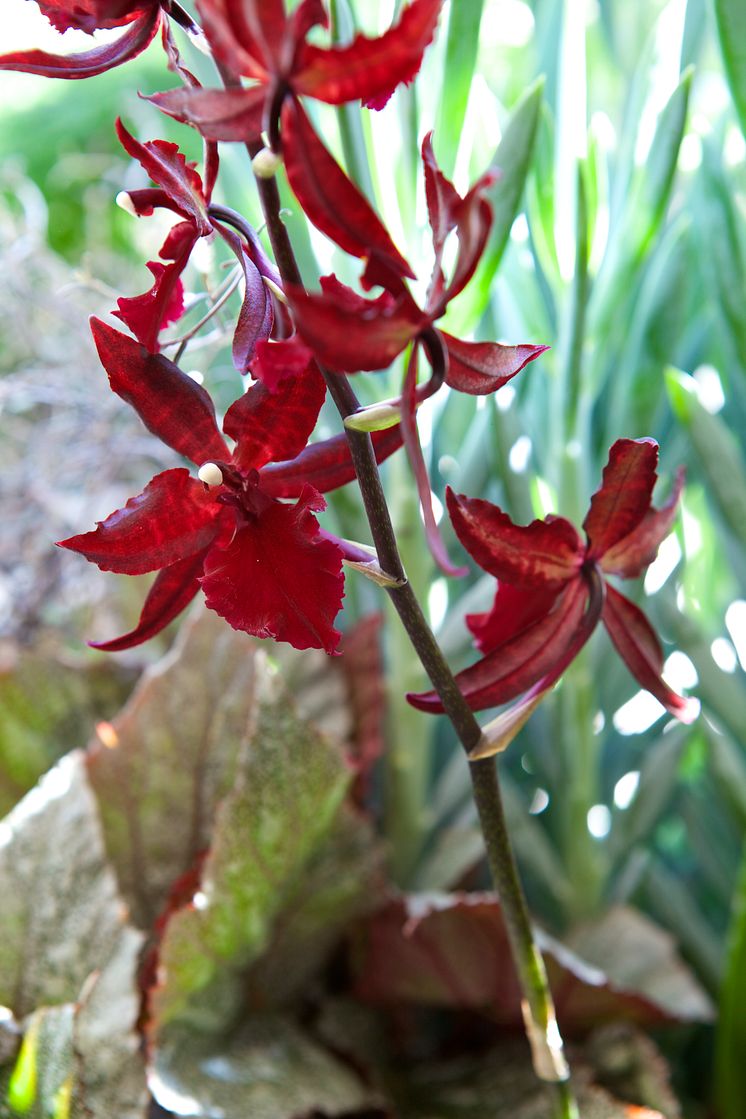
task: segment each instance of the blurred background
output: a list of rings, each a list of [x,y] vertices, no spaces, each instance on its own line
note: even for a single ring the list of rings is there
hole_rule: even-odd
[[[721,1046],[744,1043],[737,1010],[746,984],[746,875],[740,875],[746,808],[746,371],[745,229],[746,19],[737,4],[702,0],[533,0],[447,2],[439,34],[413,89],[399,91],[380,115],[311,106],[325,140],[374,201],[425,288],[432,263],[418,153],[423,134],[433,127],[437,159],[462,191],[491,164],[502,170],[492,195],[496,218],[485,262],[444,319],[444,328],[472,336],[553,347],[493,398],[441,394],[422,411],[419,425],[437,499],[447,485],[498,504],[519,522],[555,511],[580,524],[614,439],[653,435],[661,444],[659,502],[681,463],[688,475],[679,523],[635,594],[667,643],[666,679],[700,698],[701,718],[689,729],[672,724],[656,701],[640,691],[600,632],[500,762],[518,855],[535,918],[560,937],[621,905],[633,906],[669,932],[700,983],[721,1005]],[[96,721],[113,717],[143,666],[168,648],[173,632],[151,645],[109,658],[86,649],[85,639],[104,639],[131,627],[139,613],[146,581],[102,575],[80,558],[54,549],[54,540],[91,527],[173,459],[107,387],[90,342],[86,318],[109,311],[119,296],[142,292],[168,223],[157,217],[136,221],[113,203],[118,192],[146,182],[116,142],[112,122],[118,114],[138,139],[167,138],[199,160],[199,138],[137,97],[175,84],[155,43],[138,60],[88,82],[59,82],[0,73],[0,516],[0,809],[7,811],[62,752],[85,742]],[[447,726],[408,709],[403,691],[422,688],[421,673],[389,612],[383,638],[388,695],[387,754],[372,793],[397,883],[408,888],[446,889],[483,882],[468,776]],[[495,582],[487,576],[448,581],[436,572],[426,549],[408,465],[396,458],[384,473],[408,572],[455,669],[473,657],[463,617],[491,603]],[[240,389],[230,361],[230,318],[236,301],[188,345],[182,365],[197,372],[223,408]],[[308,285],[330,270],[352,283],[356,268],[306,223],[286,190],[287,215]],[[4,0],[3,51],[33,44],[57,50],[58,38],[28,0]],[[713,1058],[711,1028],[674,1036],[677,1075],[697,1114],[698,1080]],[[224,144],[218,198],[260,223],[245,152]],[[214,246],[191,265],[187,319],[171,328],[174,339],[204,313],[225,273]],[[372,33],[387,27],[398,4],[339,0],[330,4],[341,39],[353,24]],[[350,486],[331,500],[329,518],[341,536],[368,540],[356,495]],[[344,627],[385,607],[377,590],[348,574]],[[370,401],[396,393],[402,370],[358,377],[361,396]],[[180,37],[188,65],[210,83],[209,64]],[[68,32],[65,49],[80,49],[88,37]],[[459,545],[443,523],[449,551],[461,561]],[[320,434],[336,430],[331,412]]]

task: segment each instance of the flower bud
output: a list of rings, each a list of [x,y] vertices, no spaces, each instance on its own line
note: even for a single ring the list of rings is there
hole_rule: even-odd
[[[223,475],[221,469],[213,462],[206,462],[198,470],[198,479],[207,485],[212,487],[221,485],[223,481]]]
[[[260,150],[252,159],[252,168],[255,174],[258,178],[267,179],[274,177],[282,162],[281,157],[269,148],[265,147]]]

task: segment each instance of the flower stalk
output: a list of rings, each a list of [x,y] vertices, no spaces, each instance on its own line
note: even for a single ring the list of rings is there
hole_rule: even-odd
[[[524,999],[524,1012],[536,1076],[553,1086],[556,1119],[576,1119],[579,1113],[572,1091],[543,959],[536,943],[507,828],[496,764],[493,758],[469,763],[473,794],[484,839],[490,873],[497,890]],[[478,746],[482,733],[479,723],[465,701],[404,571],[369,434],[345,427],[374,545],[382,568],[394,577],[406,579],[403,585],[385,589],[467,755]],[[270,242],[285,286],[303,284],[289,237],[281,218],[279,193],[275,180],[258,178],[257,185]],[[360,404],[346,376],[320,369],[343,422]]]

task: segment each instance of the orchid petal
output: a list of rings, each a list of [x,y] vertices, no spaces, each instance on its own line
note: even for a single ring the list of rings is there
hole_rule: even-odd
[[[307,446],[294,460],[269,463],[260,470],[262,490],[271,496],[287,498],[298,497],[305,483],[309,483],[322,494],[338,488],[354,480],[356,475],[351,456],[347,434],[340,434],[325,440]],[[381,463],[402,446],[403,438],[401,427],[396,426],[371,435],[376,462]]]
[[[588,540],[588,559],[599,560],[613,546],[629,535],[641,522],[650,508],[651,498],[655,483],[658,457],[658,444],[652,439],[619,439],[610,449],[608,462],[603,472],[602,485],[592,498],[590,508],[583,524]]]
[[[538,680],[516,704],[501,713],[489,724],[476,747],[469,754],[469,760],[474,761],[490,757],[505,750],[552,688],[564,671],[579,653],[592,634],[598,622],[603,607],[605,588],[600,578],[595,574],[591,581],[588,607],[574,635],[555,665],[547,675]]]
[[[270,392],[274,392],[283,381],[295,378],[303,374],[308,367],[313,355],[306,345],[296,334],[288,338],[275,341],[258,341],[255,355],[250,367],[252,376],[263,384]]]
[[[322,278],[323,293],[308,293],[300,288],[288,288],[287,293],[297,330],[323,364],[334,370],[352,372],[386,368],[426,324],[427,320],[408,296],[396,301],[386,292],[374,300],[363,299],[332,276]]]
[[[40,50],[17,51],[0,56],[0,69],[23,72],[48,77],[73,80],[87,78],[103,73],[136,57],[150,44],[158,29],[161,17],[160,7],[155,5],[127,27],[126,31],[115,41],[103,44],[78,54],[58,55]]]
[[[141,143],[127,131],[121,120],[117,118],[116,127],[117,135],[128,154],[138,161],[153,181],[165,191],[180,214],[193,223],[199,235],[207,235],[213,230],[207,214],[207,205],[202,181],[193,164],[186,159],[175,144],[160,139]]]
[[[214,227],[235,254],[243,270],[245,281],[245,292],[233,337],[232,352],[234,366],[240,373],[246,373],[253,356],[257,342],[268,338],[272,328],[274,317],[271,297],[259,270],[249,254],[244,242],[236,233],[215,221]]]
[[[462,198],[437,165],[432,145],[432,131],[424,137],[421,150],[424,169],[426,201],[429,221],[433,235],[433,242],[436,258],[440,258],[447,235],[457,224],[458,210],[462,202]]]
[[[359,34],[348,46],[326,49],[305,44],[300,50],[292,83],[295,91],[332,104],[338,104],[359,99],[369,108],[382,109],[398,85],[410,83],[419,71],[423,54],[433,37],[443,0],[414,0],[403,12],[399,22],[381,36],[371,39]]]
[[[632,532],[608,549],[601,558],[600,565],[604,572],[626,578],[635,578],[642,574],[655,559],[660,545],[670,532],[678,512],[678,505],[685,478],[685,471],[682,466],[677,472],[672,492],[665,504],[658,510],[651,508]]]
[[[55,29],[62,33],[72,29],[91,34],[98,29],[111,29],[140,19],[147,10],[159,6],[160,0],[77,0],[73,3],[69,0],[37,0],[38,6],[44,16]]]
[[[233,73],[245,75],[266,82],[274,70],[270,59],[266,58],[261,45],[251,33],[245,23],[243,5],[235,3],[231,0],[197,0],[197,7],[204,31],[216,59]],[[270,0],[271,5],[276,9],[281,5],[282,0]]]
[[[669,713],[685,723],[693,722],[698,712],[697,705],[674,692],[662,679],[663,652],[655,631],[642,611],[628,599],[607,584],[607,592],[602,617],[603,622],[616,649],[637,682],[663,705]]]
[[[204,553],[199,553],[176,562],[160,571],[148,593],[137,626],[126,634],[105,642],[88,642],[91,647],[107,652],[116,652],[134,647],[150,639],[160,632],[188,606],[200,589],[199,578],[203,570]]]
[[[500,647],[457,675],[456,681],[471,710],[479,710],[509,702],[551,674],[553,683],[573,658],[565,655],[582,621],[588,597],[588,586],[584,579],[576,577],[558,597],[555,608]],[[443,712],[443,707],[437,692],[407,695],[408,702],[418,709],[432,713]]]
[[[192,478],[186,468],[167,470],[153,478],[142,493],[130,499],[123,508],[113,513],[93,531],[60,541],[58,545],[80,553],[102,570],[132,575],[142,574],[174,563],[204,550],[214,540],[217,530],[217,519],[222,507],[215,503],[204,485]]]
[[[237,442],[233,462],[243,470],[259,469],[269,462],[294,458],[305,446],[314,428],[325,396],[326,386],[316,366],[312,362],[303,375],[280,383],[275,391],[271,392],[261,383],[254,384],[229,408],[222,429]]]
[[[318,138],[300,104],[293,98],[286,98],[282,111],[282,132],[285,167],[290,185],[308,219],[347,253],[359,258],[380,257],[396,275],[415,278],[409,265],[396,248],[381,221],[365,198],[347,176]]]
[[[446,494],[448,508],[454,528],[462,544],[479,566],[499,579],[525,587],[557,588],[576,576],[584,558],[581,538],[570,522],[559,517],[548,520],[536,520],[526,526],[514,525],[508,515],[490,502],[457,494],[448,487]]]
[[[483,613],[466,615],[465,622],[473,636],[478,649],[485,654],[495,651],[549,613],[557,596],[557,590],[536,587],[520,588],[508,583],[501,582],[498,586],[491,610]]]
[[[123,297],[117,300],[117,310],[112,313],[122,321],[151,353],[158,353],[159,347],[158,337],[161,330],[181,317],[184,309],[183,286],[180,278],[188,262],[193,248],[198,238],[192,222],[181,222],[172,229],[160,253],[162,258],[173,260],[168,266],[158,262],[148,262],[147,266],[154,277],[154,284],[148,291],[137,297]]]
[[[295,506],[273,501],[238,531],[226,547],[212,547],[206,558],[201,581],[207,604],[234,627],[258,637],[286,641],[298,649],[321,648],[328,653],[335,653],[340,635],[333,627],[333,621],[341,606],[344,585],[341,550],[332,542],[321,537],[318,522],[311,511],[324,507],[324,500],[310,487],[306,487]]]
[[[473,395],[489,394],[498,390],[529,363],[546,351],[549,347],[524,344],[512,346],[489,342],[465,342],[441,331],[447,347],[449,358],[446,382],[451,388]]]
[[[173,363],[161,355],[153,355],[135,341],[96,318],[91,318],[91,328],[100,359],[108,375],[112,390],[134,408],[147,428],[166,444],[198,465],[211,460],[224,460],[230,457],[227,446],[217,426],[213,403],[207,392]]]
[[[193,126],[206,139],[214,141],[234,141],[251,143],[261,136],[266,90],[261,85],[249,88],[211,89],[176,89],[154,94],[146,98],[164,113],[181,122]]]

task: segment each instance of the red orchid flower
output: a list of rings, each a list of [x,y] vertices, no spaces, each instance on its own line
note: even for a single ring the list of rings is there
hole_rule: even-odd
[[[402,392],[402,424],[407,448],[417,481],[429,545],[439,565],[449,574],[463,573],[449,562],[433,515],[429,480],[417,433],[414,413],[417,379],[418,345],[424,346],[434,372],[425,395],[431,395],[445,381],[451,388],[474,395],[494,393],[548,347],[529,345],[507,346],[489,342],[466,342],[433,327],[452,299],[462,291],[473,274],[485,248],[492,221],[492,210],[484,191],[494,180],[494,174],[488,172],[462,198],[437,166],[432,149],[432,134],[426,135],[422,145],[428,213],[433,238],[434,262],[424,308],[419,308],[400,278],[385,267],[378,267],[382,258],[371,253],[363,278],[364,287],[376,283],[387,289],[375,299],[362,298],[331,275],[321,279],[322,293],[309,293],[294,287],[287,292],[297,330],[321,362],[332,370],[348,372],[384,369],[410,344],[414,343]],[[353,210],[340,211],[346,216],[345,238],[329,233],[348,252],[351,237],[364,245],[369,237],[367,222]],[[458,251],[451,278],[446,281],[441,264],[447,236],[456,233]],[[294,164],[302,145],[293,142],[286,157],[288,176],[294,183]],[[335,192],[325,192],[323,185],[329,178],[317,175],[318,194],[336,198]],[[293,185],[304,208],[314,200]],[[283,117],[283,136],[294,128],[289,114]],[[299,172],[295,177],[302,183],[307,179]]]
[[[125,204],[139,216],[150,215],[156,207],[169,209],[183,219],[170,230],[160,251],[161,260],[147,263],[154,277],[153,287],[138,297],[119,299],[114,314],[124,322],[143,345],[153,353],[159,352],[159,331],[180,317],[184,309],[182,274],[199,239],[217,232],[236,256],[244,273],[245,293],[233,340],[233,358],[236,369],[246,373],[258,341],[269,337],[274,321],[273,297],[264,280],[280,285],[280,275],[265,254],[257,237],[246,223],[240,221],[243,237],[217,219],[232,220],[231,211],[209,204],[217,169],[216,144],[206,142],[206,180],[204,185],[193,164],[186,160],[175,144],[160,140],[143,143],[136,140],[118,119],[116,126],[118,136],[127,153],[137,160],[158,186],[128,192]]]
[[[208,605],[238,630],[291,643],[298,649],[314,647],[334,653],[340,634],[332,626],[343,597],[343,547],[321,529],[313,514],[326,506],[321,493],[350,481],[355,474],[349,454],[338,438],[306,447],[325,396],[324,380],[311,362],[302,376],[284,380],[273,395],[262,385],[254,385],[227,410],[222,430],[236,444],[231,451],[217,426],[213,404],[207,392],[171,362],[99,320],[92,319],[93,336],[113,390],[135,408],[146,426],[169,446],[201,468],[201,481],[184,468],[169,469],[153,478],[143,491],[91,531],[60,542],[61,546],[79,552],[103,570],[133,575],[159,570],[134,631],[94,647],[115,652],[148,640],[175,618],[202,588]],[[401,443],[395,432],[387,433],[376,449],[379,462]],[[296,498],[292,504],[278,499]]]
[[[274,149],[279,150],[278,122],[282,104],[287,97],[308,96],[336,105],[359,99],[370,108],[382,109],[398,84],[411,82],[418,72],[424,51],[433,36],[443,0],[412,0],[396,25],[374,40],[359,34],[349,46],[320,48],[305,41],[309,32],[315,25],[329,26],[323,0],[303,0],[291,15],[286,14],[284,0],[197,0],[204,30],[217,60],[230,75],[246,75],[254,84],[246,88],[237,85],[227,90],[176,90],[155,95],[152,100],[167,113],[198,128],[207,139],[255,142],[265,130]]]
[[[180,23],[191,30],[196,30],[190,17],[175,0],[36,0],[42,13],[59,32],[74,29],[91,34],[98,29],[127,28],[115,41],[99,45],[79,54],[61,55],[39,50],[18,51],[0,56],[0,69],[13,70],[49,77],[76,79],[91,77],[113,68],[137,56],[149,45],[161,25],[163,12],[167,12]]]
[[[495,601],[489,613],[467,616],[467,623],[485,657],[455,677],[473,711],[503,704],[526,692],[524,698],[502,717],[501,731],[516,730],[583,647],[600,619],[634,678],[672,714],[685,723],[694,719],[697,707],[671,690],[661,677],[664,656],[656,634],[642,611],[609,583],[607,577],[636,578],[654,561],[660,543],[670,533],[683,483],[683,469],[678,472],[672,494],[663,507],[657,510],[651,505],[659,448],[653,439],[620,439],[612,446],[600,489],[594,494],[584,523],[585,541],[565,518],[553,516],[517,527],[503,511],[487,501],[447,492],[448,510],[460,541],[480,566],[499,580]],[[437,712],[444,710],[435,692],[408,696],[410,704],[424,711]]]

